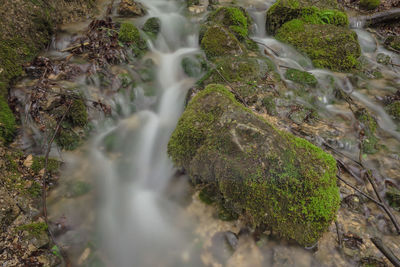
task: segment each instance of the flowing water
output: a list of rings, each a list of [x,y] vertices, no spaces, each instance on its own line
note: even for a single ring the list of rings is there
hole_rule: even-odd
[[[155,40],[148,40],[149,51],[144,57],[133,64],[113,66],[112,72],[134,74],[138,67],[153,61],[151,71],[155,78],[151,83],[136,84],[132,89],[134,100],[127,94],[116,94],[110,101],[113,109],[119,112],[111,118],[98,117],[94,126],[95,134],[81,149],[74,153],[62,155],[67,163],[58,187],[52,191],[49,202],[50,220],[66,227],[56,240],[67,250],[74,265],[91,266],[119,266],[220,266],[212,260],[216,257],[212,242],[215,233],[228,230],[238,233],[242,225],[238,222],[222,222],[215,218],[211,209],[198,201],[197,195],[192,196],[192,189],[186,177],[176,172],[166,152],[168,140],[183,110],[187,91],[197,80],[185,76],[180,63],[184,57],[201,54],[198,43],[198,17],[188,15],[184,3],[174,0],[141,0],[148,10],[146,17],[138,19],[126,19],[113,15],[115,20],[129,20],[141,26],[147,18],[156,17],[161,20],[161,32]],[[323,119],[343,130],[341,137],[323,136],[328,142],[330,137],[338,150],[357,159],[358,147],[352,119],[337,121],[337,116],[351,117],[350,111],[334,100],[334,90],[339,88],[364,105],[377,117],[383,144],[389,148],[388,154],[398,155],[400,138],[399,127],[376,101],[375,97],[393,93],[400,81],[400,69],[376,63],[378,54],[382,53],[391,57],[394,64],[400,64],[399,56],[381,47],[370,33],[362,29],[356,29],[363,51],[363,60],[384,74],[381,79],[370,81],[359,76],[356,84],[350,80],[352,76],[313,68],[311,61],[291,47],[279,42],[265,33],[265,12],[274,1],[238,1],[246,7],[255,21],[253,39],[260,43],[260,51],[268,50],[268,56],[275,64],[280,75],[284,78],[284,70],[289,67],[308,71],[317,77],[319,84],[315,90],[304,96],[295,95],[296,87],[287,79],[288,87],[293,91],[291,101],[315,107]],[[228,262],[227,266],[269,266],[280,257],[281,261],[294,266],[319,266],[319,261],[329,261],[330,248],[321,250],[323,255],[316,259],[309,252],[299,247],[276,241],[264,241],[256,244],[249,238],[240,238],[239,247]],[[75,36],[89,24],[85,23],[64,28],[64,32],[58,34],[49,50],[44,55],[54,58],[66,56],[59,52],[70,44]],[[382,177],[389,177],[400,182],[398,161],[379,155],[367,162]],[[82,76],[73,82],[89,97],[95,96],[107,97],[107,93],[101,90],[101,79],[95,75],[90,79]],[[90,185],[90,193],[74,198],[67,193],[76,181]],[[331,256],[334,265],[349,264],[336,251]],[[226,254],[225,250],[219,254]]]

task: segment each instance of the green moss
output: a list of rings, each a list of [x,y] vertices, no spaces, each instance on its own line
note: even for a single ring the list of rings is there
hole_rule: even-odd
[[[292,45],[302,52],[308,55],[312,60],[314,65],[319,68],[326,68],[338,71],[347,71],[359,65],[357,59],[361,56],[361,51],[356,34],[352,31],[348,29],[331,25],[316,25],[304,23],[302,20],[295,19],[284,24],[277,32],[276,37],[279,40],[288,43]]]
[[[33,162],[31,168],[34,172],[36,174],[38,174],[45,166],[45,157],[41,156],[36,156],[33,158]],[[57,160],[49,157],[47,167],[47,171],[51,174],[53,174],[59,171],[60,166],[60,162]]]
[[[208,65],[205,59],[199,56],[195,56],[197,57],[187,57],[183,58],[181,64],[182,68],[186,75],[190,77],[198,77],[208,69]]]
[[[364,137],[362,143],[362,149],[363,153],[369,154],[373,154],[377,152],[378,150],[378,143],[379,141],[375,134],[377,127],[377,122],[365,108],[361,108],[355,112],[355,116],[359,122],[363,125],[364,135]]]
[[[14,137],[16,129],[16,124],[15,120],[14,115],[10,109],[5,99],[1,94],[0,97],[0,142],[3,142],[8,143],[12,141]]]
[[[199,199],[204,203],[208,205],[210,205],[215,202],[215,199],[213,197],[215,194],[215,190],[210,190],[210,187],[206,187],[202,189],[199,194]]]
[[[390,104],[386,107],[386,110],[390,116],[391,115],[394,119],[399,120],[400,120],[400,101],[396,101]]]
[[[67,115],[67,120],[68,118],[71,122],[73,126],[78,126],[82,127],[88,124],[88,115],[85,103],[84,104],[83,98],[79,97],[79,98],[73,100],[73,102]]]
[[[360,7],[367,10],[372,10],[377,8],[380,4],[380,0],[360,0]]]
[[[277,111],[276,110],[276,104],[274,98],[270,96],[269,96],[262,98],[262,104],[265,109],[266,109],[268,114],[272,116],[275,115],[276,115]]]
[[[135,43],[137,42],[141,39],[139,31],[136,26],[131,23],[125,22],[126,23],[122,23],[120,28],[119,31],[118,38],[121,42],[128,43]]]
[[[120,28],[119,31],[118,38],[120,41],[129,45],[133,52],[136,56],[141,56],[148,48],[146,42],[140,35],[140,33],[136,26],[131,23],[127,22],[126,23],[122,23]]]
[[[271,34],[275,34],[278,29],[284,24],[294,19],[301,19],[309,23],[316,24],[330,24],[338,26],[347,26],[349,22],[346,14],[338,10],[337,4],[336,0],[311,1],[305,0],[278,0],[275,4],[271,6],[267,13],[266,27],[268,32]]]
[[[232,33],[227,30],[221,26],[215,25],[208,28],[204,34],[203,38],[201,40],[201,46],[204,51],[206,55],[209,59],[221,56],[230,55],[234,55],[243,54],[244,48]]]
[[[56,142],[59,147],[66,150],[73,150],[77,148],[81,142],[79,135],[74,132],[70,127],[63,128],[61,127],[55,139]]]
[[[171,137],[168,147],[168,152],[175,164],[185,169],[193,180],[208,184],[216,184],[224,199],[219,202],[227,211],[243,215],[244,219],[255,226],[266,224],[283,237],[297,240],[300,244],[307,245],[314,243],[329,226],[339,207],[339,191],[336,185],[336,162],[333,157],[307,141],[278,130],[262,118],[257,116],[235,100],[234,96],[224,86],[212,84],[208,86],[194,97],[188,105]]]
[[[150,33],[151,35],[156,36],[160,31],[161,27],[161,23],[160,19],[156,17],[152,17],[147,20],[143,26],[142,30],[147,33]]]
[[[240,9],[235,7],[221,7],[216,10],[210,14],[208,20],[222,25],[230,29],[235,35],[240,40],[244,40],[248,35],[248,26],[249,28],[248,18],[246,15],[245,10]]]
[[[91,186],[87,183],[83,181],[75,181],[68,184],[67,187],[69,197],[75,198],[86,194],[91,191]]]
[[[42,233],[46,233],[46,232],[48,228],[47,224],[43,222],[39,222],[37,223],[32,223],[24,225],[17,227],[17,231],[26,231],[30,234],[36,237],[40,236]]]
[[[394,187],[389,186],[385,194],[385,196],[388,201],[389,205],[398,210],[400,210],[400,190]]]
[[[400,52],[400,36],[390,36],[384,41],[385,45],[391,47],[393,49],[398,50],[396,51]]]
[[[285,78],[294,82],[307,86],[315,87],[316,86],[318,82],[314,75],[311,74],[307,72],[295,69],[288,69],[285,73]]]

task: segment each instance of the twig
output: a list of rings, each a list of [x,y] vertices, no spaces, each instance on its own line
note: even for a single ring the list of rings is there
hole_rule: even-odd
[[[247,107],[248,107],[246,103],[242,97],[237,93],[234,90],[230,89],[230,91],[241,103]],[[230,83],[230,82],[226,80],[224,76],[221,74],[217,68],[215,68],[215,70],[220,76],[229,86],[229,87],[233,88],[233,87]]]
[[[261,42],[255,41],[254,39],[250,39],[256,43],[261,45],[272,51],[274,54],[274,55],[278,57],[279,55],[276,51],[265,44]]]
[[[382,203],[381,203],[368,194],[366,193],[365,193],[359,189],[342,178],[338,175],[336,175],[336,177],[348,186],[350,187],[367,198],[379,206],[382,207]]]
[[[47,146],[45,157],[44,171],[42,185],[42,196],[43,214],[45,222],[48,226],[48,219],[47,210],[46,197],[47,193],[46,186],[46,178],[48,174],[48,160],[51,149],[52,143],[54,142],[55,138],[59,131],[61,124],[65,118],[70,109],[72,105],[72,101],[70,101],[65,112],[59,121],[52,137],[48,143]],[[60,249],[61,255],[62,255],[67,266],[71,266],[69,259],[67,255],[60,246],[58,246],[52,233],[49,227],[47,228],[48,232],[54,244],[56,244],[59,249]]]
[[[394,254],[387,246],[383,244],[382,240],[376,237],[369,238],[373,243],[387,258],[395,267],[400,267],[400,260]]]
[[[400,235],[400,226],[395,217],[386,203],[382,198],[379,193],[375,182],[370,172],[371,171],[367,171],[366,176],[368,180],[371,184],[376,195],[382,205],[380,206],[382,207],[389,217],[395,228],[398,234]]]
[[[343,246],[343,243],[341,234],[339,224],[337,220],[335,220],[335,224],[337,232],[339,247],[340,248],[344,247]]]
[[[87,46],[91,43],[87,42],[83,42],[85,43],[81,43],[70,47],[64,48],[66,49],[61,50],[61,52],[68,52],[77,48],[78,48],[82,47]]]

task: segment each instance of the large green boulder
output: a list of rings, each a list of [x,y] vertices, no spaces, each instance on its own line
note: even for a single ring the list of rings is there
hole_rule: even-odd
[[[316,68],[326,68],[337,71],[347,71],[357,66],[358,62],[357,60],[361,54],[361,50],[356,33],[347,28],[333,25],[328,25],[310,24],[298,19],[294,19],[284,24],[277,32],[275,37],[279,40],[290,44],[310,57]]]
[[[204,183],[219,196],[219,201],[227,210],[240,214],[243,219],[254,226],[264,224],[283,237],[296,240],[299,244],[308,245],[315,243],[335,217],[340,201],[338,188],[336,184],[336,163],[333,157],[305,140],[279,130],[238,102],[230,92],[222,85],[211,84],[195,96],[188,105],[169,141],[168,152],[176,166],[184,168],[195,183]]]
[[[339,26],[347,26],[349,22],[346,14],[338,10],[338,5],[336,0],[324,0],[320,1],[302,0],[279,0],[267,11],[266,26],[267,31],[271,34],[275,34],[278,29],[285,23],[291,20],[299,18],[314,24],[331,24]]]

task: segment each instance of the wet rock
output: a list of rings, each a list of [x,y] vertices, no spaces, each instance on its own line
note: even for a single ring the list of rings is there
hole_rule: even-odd
[[[237,237],[233,232],[229,231],[225,232],[217,232],[212,238],[212,245],[210,249],[213,257],[217,262],[224,264],[231,256],[238,245],[238,241]]]
[[[136,2],[132,0],[122,0],[119,5],[118,8],[118,13],[123,16],[132,17],[138,17],[143,16],[147,13],[146,12],[143,5],[140,3]]]
[[[263,119],[257,116],[237,102],[232,94],[223,85],[210,85],[194,97],[188,105],[171,137],[168,147],[168,152],[177,166],[185,169],[194,182],[199,181],[203,183],[215,185],[224,200],[224,207],[240,214],[254,225],[266,224],[283,237],[295,240],[302,245],[313,244],[329,226],[338,208],[339,202],[339,193],[336,183],[336,162],[330,155],[306,141],[280,131]]]

